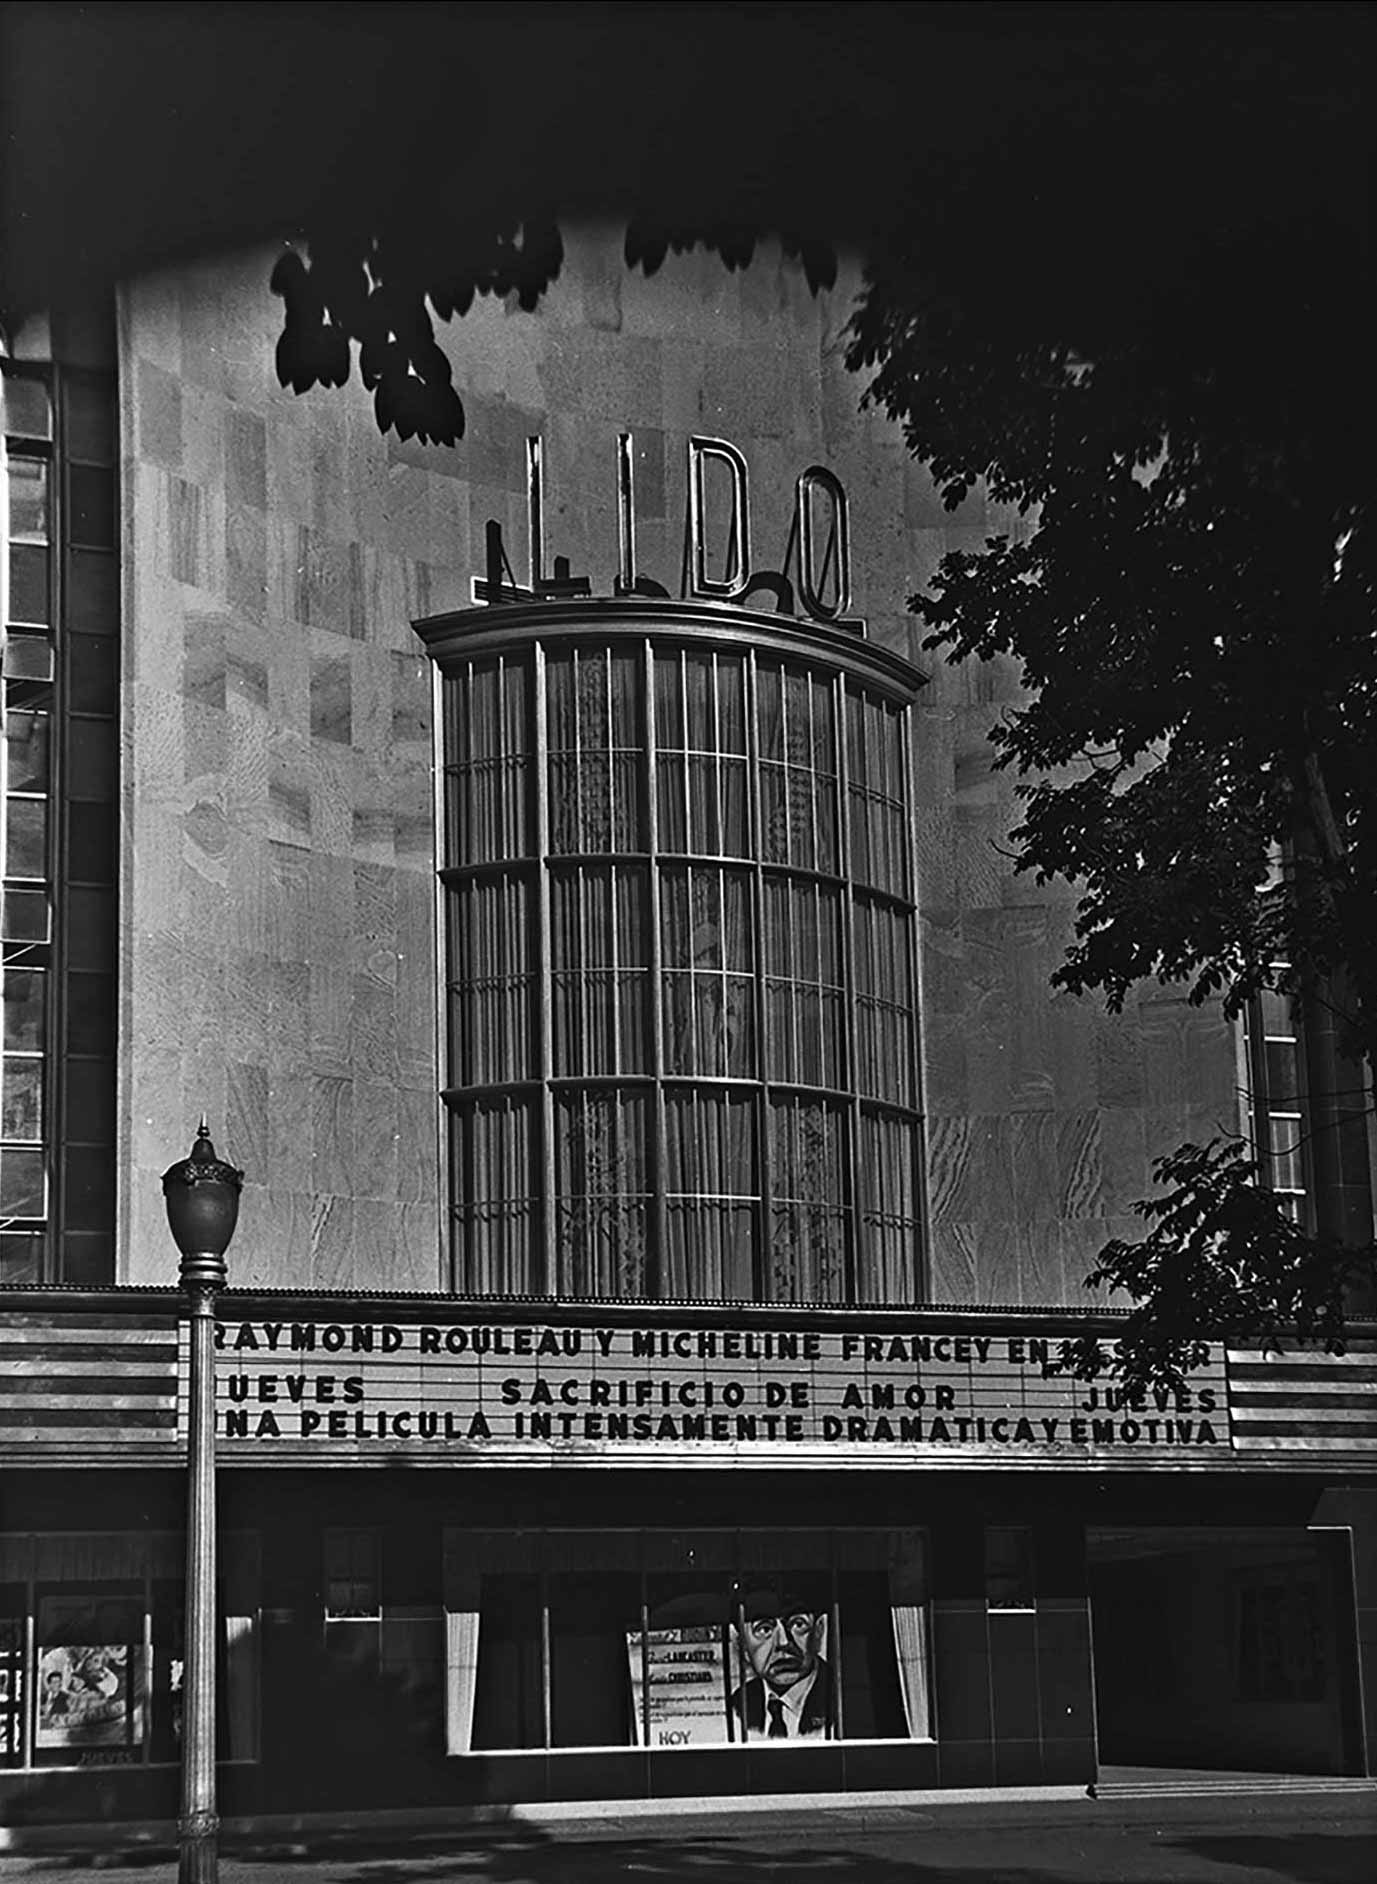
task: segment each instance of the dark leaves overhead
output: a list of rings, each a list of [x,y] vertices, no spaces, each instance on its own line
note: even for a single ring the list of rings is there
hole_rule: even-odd
[[[432,278],[417,249],[400,236],[377,237],[346,233],[313,234],[307,259],[290,250],[274,268],[271,286],[285,301],[284,327],[275,352],[279,382],[299,393],[317,385],[340,387],[350,378],[352,346],[357,345],[360,378],[373,397],[378,428],[425,441],[452,445],[464,434],[465,418],[448,359],[436,341],[433,321],[467,313],[478,294],[511,295],[520,308],[531,310],[558,274],[563,258],[562,239],[553,223],[529,221],[517,229],[456,236],[455,251],[467,257],[464,267]]]
[[[276,264],[270,286],[285,302],[284,325],[275,350],[278,382],[300,394],[316,386],[342,387],[350,376],[353,345],[357,347],[360,378],[373,397],[378,427],[407,438],[452,445],[464,435],[465,415],[448,360],[435,339],[434,318],[446,321],[468,314],[479,294],[508,297],[523,311],[532,311],[561,270],[565,250],[555,222],[527,220],[515,229],[457,231],[449,252],[465,260],[437,267],[434,231],[407,240],[398,232],[382,237],[336,232],[312,232],[308,259],[291,249]],[[641,221],[628,226],[625,242],[626,263],[654,275],[670,252],[683,253],[699,246],[716,252],[728,269],[744,268],[753,259],[760,233],[742,224],[661,229]],[[801,236],[784,236],[784,253],[801,264],[813,291],[834,285],[838,264],[829,245]]]

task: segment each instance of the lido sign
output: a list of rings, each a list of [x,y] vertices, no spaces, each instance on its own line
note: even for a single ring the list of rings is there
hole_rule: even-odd
[[[864,622],[851,616],[851,569],[847,496],[839,478],[823,465],[810,465],[797,477],[789,531],[779,569],[756,566],[752,542],[749,469],[744,455],[729,440],[693,435],[687,441],[685,530],[680,596],[744,606],[758,596],[772,596],[776,613],[802,616],[824,626],[863,632]],[[572,573],[568,558],[557,555],[547,568],[545,455],[542,437],[527,438],[528,577],[524,586],[514,576],[499,522],[487,524],[485,575],[473,581],[473,600],[493,605],[563,600],[592,595],[590,578]],[[670,589],[641,570],[637,551],[633,434],[618,434],[616,460],[618,571],[612,588],[615,596],[670,599]]]

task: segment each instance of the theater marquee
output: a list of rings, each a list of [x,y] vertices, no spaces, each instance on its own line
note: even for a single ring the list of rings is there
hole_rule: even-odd
[[[548,1456],[622,1462],[680,1457],[924,1465],[1027,1462],[1164,1464],[1217,1457],[1231,1446],[1222,1353],[1194,1373],[1187,1388],[1152,1392],[1127,1402],[1119,1390],[1076,1382],[1055,1371],[1057,1340],[1025,1333],[888,1328],[699,1327],[581,1323],[353,1322],[287,1319],[221,1321],[217,1362],[217,1432],[227,1455],[478,1456],[509,1462]]]

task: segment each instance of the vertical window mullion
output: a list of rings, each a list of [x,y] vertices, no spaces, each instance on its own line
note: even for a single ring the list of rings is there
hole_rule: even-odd
[[[772,1161],[770,1155],[768,1097],[769,1093],[768,1024],[765,966],[768,958],[763,861],[765,828],[758,714],[758,663],[753,649],[747,653],[743,678],[748,785],[748,820],[747,843],[758,951],[754,979],[754,1005],[757,1036],[756,1082],[752,1097],[755,1131],[757,1233],[753,1241],[753,1295],[756,1302],[768,1299],[773,1231]],[[785,801],[787,833],[787,795]]]
[[[647,1294],[653,1297],[667,1294],[666,1252],[668,1248],[666,1190],[668,1161],[665,1136],[668,1124],[664,1085],[662,939],[661,935],[659,783],[656,729],[655,648],[648,638],[642,644],[643,699],[642,712],[646,774],[647,831],[646,906],[649,929],[646,976],[650,1002],[641,1004],[642,1027],[649,1026],[650,1040],[642,1042],[641,1063],[648,1067],[653,1081],[649,1111],[646,1176],[648,1186],[646,1270]]]
[[[862,1190],[859,1166],[862,1150],[860,1106],[860,1055],[858,1048],[856,901],[857,889],[851,838],[851,784],[855,760],[850,748],[850,699],[844,682],[838,679],[834,704],[836,735],[835,765],[837,781],[837,862],[844,889],[840,907],[839,970],[841,984],[851,997],[843,1000],[839,1047],[843,1060],[837,1076],[847,1095],[842,1126],[846,1136],[839,1161],[849,1194],[844,1219],[845,1296],[850,1302],[861,1300],[860,1273],[867,1254],[865,1228],[860,1219]]]
[[[536,1228],[532,1283],[536,1292],[556,1293],[562,1280],[557,1259],[559,1199],[557,1195],[553,1089],[553,1015],[550,826],[550,760],[548,678],[545,644],[536,642],[532,651],[534,758],[536,782],[536,901],[538,1000],[534,1023],[537,1030],[536,1046],[540,1080],[539,1155],[543,1179]]]

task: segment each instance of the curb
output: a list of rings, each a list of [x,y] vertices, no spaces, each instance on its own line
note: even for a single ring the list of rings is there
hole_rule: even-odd
[[[493,1836],[525,1830],[547,1834],[563,1827],[608,1831],[647,1821],[722,1823],[766,1813],[775,1821],[845,1814],[863,1826],[867,1813],[922,1812],[946,1806],[1091,1803],[1085,1785],[818,1793],[788,1793],[411,1808],[368,1811],[254,1815],[223,1819],[220,1834],[221,1852],[245,1855],[264,1846],[295,1851],[304,1839],[365,1838],[395,1832],[426,1833],[464,1832]],[[0,1827],[0,1855],[59,1850],[148,1856],[177,1853],[176,1821],[167,1819],[112,1823],[59,1824]]]

